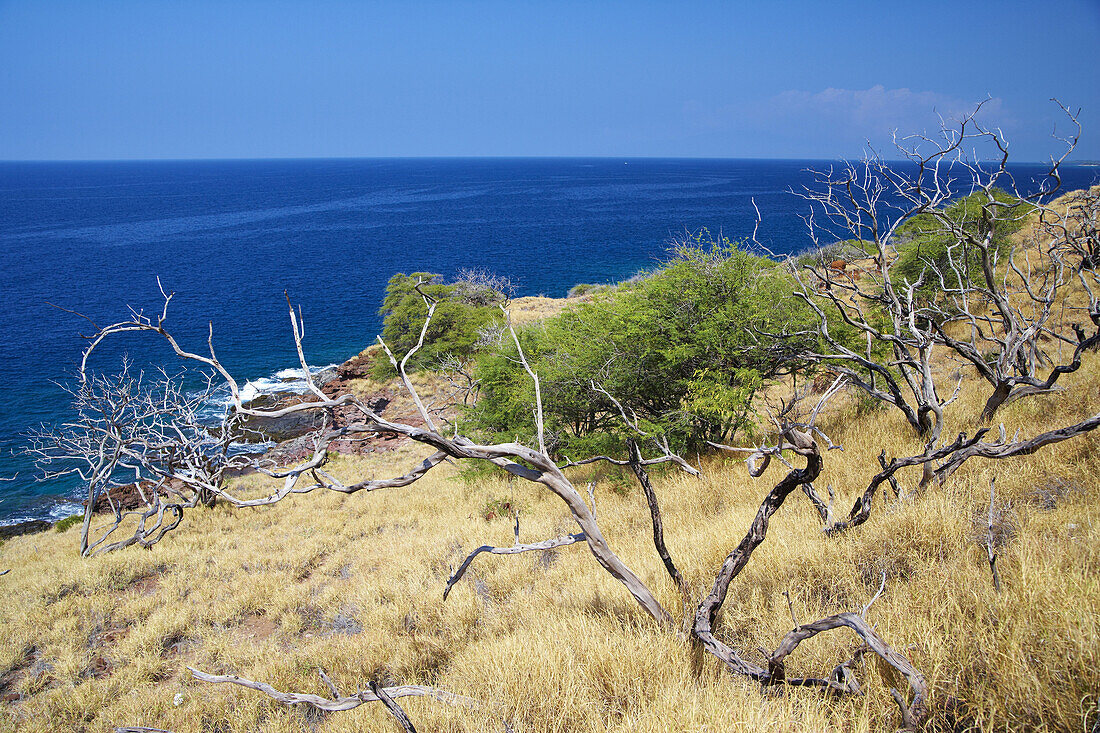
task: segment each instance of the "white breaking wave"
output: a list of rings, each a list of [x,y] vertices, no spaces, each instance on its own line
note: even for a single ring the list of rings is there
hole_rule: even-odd
[[[310,390],[301,367],[282,369],[267,377],[262,377],[246,381],[239,389],[241,404],[247,404],[264,395],[287,394],[303,394]],[[203,411],[211,416],[224,414],[225,409],[233,403],[229,389],[223,386],[216,391],[211,402],[210,411]],[[321,366],[309,366],[310,374],[314,376],[326,370],[334,368],[336,364]]]
[[[83,514],[84,508],[82,504],[66,500],[62,500],[50,505],[44,512],[38,508],[18,512],[12,516],[0,520],[0,526],[9,526],[35,520],[42,520],[54,522],[76,514]]]
[[[65,501],[51,506],[49,510],[49,517],[50,521],[55,521],[69,517],[74,515],[83,514],[84,508],[82,504]]]

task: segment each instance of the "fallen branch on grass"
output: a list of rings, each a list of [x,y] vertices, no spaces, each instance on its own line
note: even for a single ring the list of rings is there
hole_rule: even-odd
[[[373,690],[360,690],[349,696],[334,696],[332,700],[311,694],[282,692],[266,683],[254,681],[234,675],[215,675],[206,673],[191,667],[187,667],[195,679],[213,684],[230,683],[258,691],[287,706],[302,704],[327,712],[351,710],[366,703],[383,701]],[[389,698],[412,697],[428,697],[451,704],[477,705],[476,700],[435,688],[417,685],[400,685],[381,689]],[[326,685],[332,691],[336,690],[330,679]]]

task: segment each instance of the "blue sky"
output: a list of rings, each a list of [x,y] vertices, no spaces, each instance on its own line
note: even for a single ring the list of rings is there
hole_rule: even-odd
[[[1100,159],[1100,0],[1038,2],[598,2],[413,2],[209,2],[0,0],[0,159],[70,159],[389,156],[664,156],[828,158],[860,156],[867,140],[889,153],[891,132],[930,132],[938,127],[936,113],[957,116],[989,96],[983,120],[1002,128],[1017,160],[1041,160],[1057,148],[1049,134],[1070,131],[1051,96],[1082,110],[1084,135],[1075,158]]]

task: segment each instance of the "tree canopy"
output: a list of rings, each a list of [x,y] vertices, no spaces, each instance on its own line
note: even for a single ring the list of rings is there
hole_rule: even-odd
[[[676,244],[669,263],[655,272],[569,308],[558,316],[519,331],[526,356],[540,375],[548,431],[553,435],[552,449],[559,453],[620,450],[625,428],[616,400],[649,431],[660,433],[681,448],[722,440],[738,429],[752,429],[751,398],[765,381],[796,366],[797,343],[768,338],[766,334],[795,330],[809,321],[809,310],[790,294],[794,285],[777,263],[741,250],[727,238],[716,239],[704,230]],[[481,396],[471,415],[480,429],[502,436],[530,435],[533,387],[516,358],[515,345],[506,340],[476,357]]]

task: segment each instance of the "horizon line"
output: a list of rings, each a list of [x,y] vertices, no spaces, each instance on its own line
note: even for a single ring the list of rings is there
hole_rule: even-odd
[[[868,158],[824,157],[709,156],[611,155],[409,155],[405,156],[298,156],[232,157],[95,158],[0,158],[0,164],[35,163],[42,164],[65,163],[164,163],[187,162],[296,162],[319,161],[379,161],[482,160],[596,160],[604,161],[619,160],[626,162],[633,160],[719,161],[800,162],[841,162],[862,161]],[[1086,158],[1081,160],[1064,160],[1061,165],[1098,166],[1100,162],[1095,159]],[[1049,165],[1051,161],[1013,161],[1008,165]],[[882,158],[883,163],[907,163],[909,160]],[[996,162],[996,157],[988,160],[980,160],[976,162]]]

